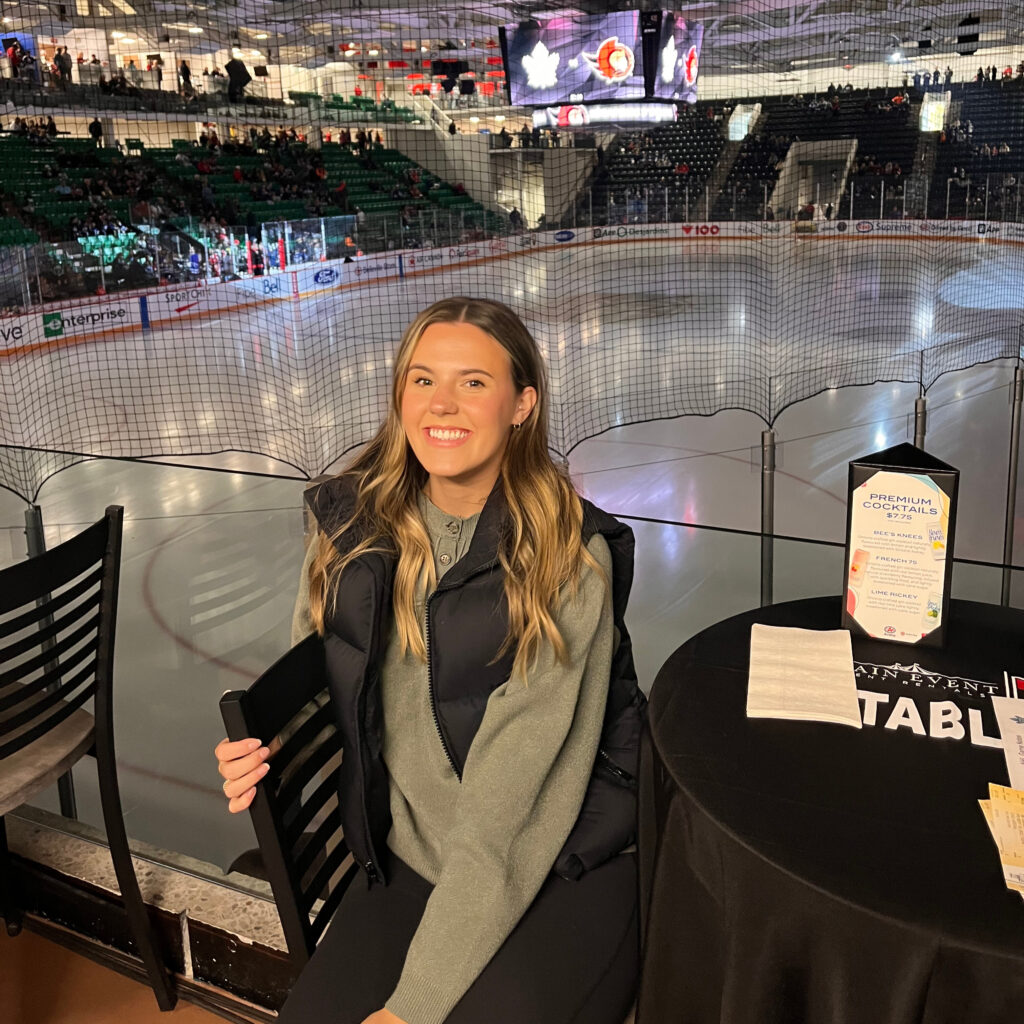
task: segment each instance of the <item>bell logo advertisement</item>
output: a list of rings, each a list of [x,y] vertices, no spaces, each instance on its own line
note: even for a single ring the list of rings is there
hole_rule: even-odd
[[[843,625],[855,633],[906,644],[942,645],[947,616],[959,472],[909,444],[903,444],[851,464],[848,511],[845,595]]]

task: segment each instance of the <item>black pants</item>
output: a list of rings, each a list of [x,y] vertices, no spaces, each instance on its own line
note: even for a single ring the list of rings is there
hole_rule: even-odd
[[[551,875],[516,928],[446,1019],[446,1024],[622,1024],[634,1000],[639,963],[636,856],[624,853],[572,883]],[[385,1003],[399,979],[408,947],[433,887],[399,859],[391,857],[389,885],[368,890],[362,876],[354,880],[324,938],[298,980],[279,1017],[279,1024],[358,1024]]]

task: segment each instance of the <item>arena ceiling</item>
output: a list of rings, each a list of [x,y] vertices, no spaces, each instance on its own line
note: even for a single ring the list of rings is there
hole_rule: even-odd
[[[662,3],[610,3],[605,0],[584,0],[572,7],[552,2],[433,4],[420,0],[391,0],[380,7],[368,0],[206,0],[194,3],[177,0],[67,0],[63,3],[2,0],[5,26],[59,39],[72,29],[89,28],[121,33],[114,46],[140,45],[179,51],[210,52],[223,47],[240,47],[252,60],[257,51],[271,62],[314,66],[331,60],[413,62],[421,57],[463,57],[472,63],[497,54],[497,27],[532,16],[541,17],[572,11],[600,13],[610,10],[670,6]],[[977,46],[979,63],[984,63],[984,51],[1000,45],[1018,48],[1024,57],[1024,0],[936,3],[919,0],[751,0],[700,0],[683,8],[688,17],[706,24],[703,63],[705,70],[783,74],[798,67],[834,65],[838,67],[882,60],[898,52],[906,59],[948,63],[950,59]],[[959,36],[978,34],[978,44],[958,44]]]

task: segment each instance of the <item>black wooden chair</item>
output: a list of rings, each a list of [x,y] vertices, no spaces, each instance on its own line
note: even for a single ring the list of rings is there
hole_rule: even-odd
[[[9,934],[18,934],[22,920],[11,882],[12,874],[3,815],[59,779],[86,753],[96,758],[105,830],[130,930],[161,1010],[173,1008],[176,997],[142,898],[130,854],[116,776],[112,704],[114,643],[120,569],[123,508],[111,505],[102,520],[57,547],[0,571],[0,906]],[[83,708],[92,698],[93,715]]]
[[[267,744],[273,737],[286,736],[281,748],[269,761],[270,769],[257,788],[250,812],[265,870],[273,892],[291,959],[299,970],[308,961],[358,869],[349,852],[342,835],[336,776],[342,750],[328,696],[323,643],[314,633],[286,653],[245,691],[228,691],[220,700],[221,714],[231,741],[255,736]]]

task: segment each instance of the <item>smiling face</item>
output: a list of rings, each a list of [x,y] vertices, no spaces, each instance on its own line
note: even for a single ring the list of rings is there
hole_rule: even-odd
[[[513,425],[522,422],[531,413],[537,398],[534,387],[516,388],[509,355],[499,342],[475,325],[465,322],[428,324],[416,344],[401,392],[401,423],[411,449],[428,474],[427,495],[446,512],[464,516],[479,511],[497,479]]]

